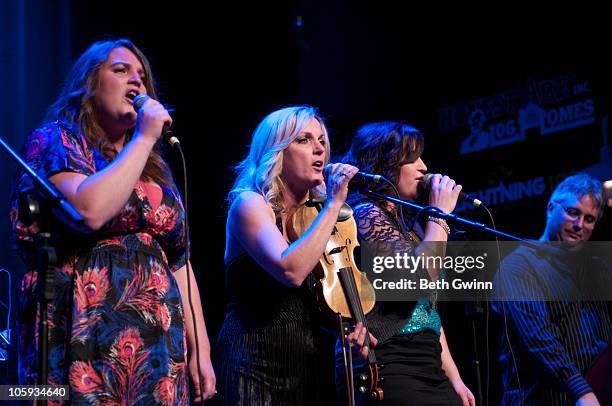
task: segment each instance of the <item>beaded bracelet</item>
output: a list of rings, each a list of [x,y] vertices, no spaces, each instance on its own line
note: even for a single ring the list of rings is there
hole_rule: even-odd
[[[431,216],[430,215],[427,219],[427,221],[431,221],[437,224],[449,235],[451,231],[449,226],[445,220],[443,219]]]

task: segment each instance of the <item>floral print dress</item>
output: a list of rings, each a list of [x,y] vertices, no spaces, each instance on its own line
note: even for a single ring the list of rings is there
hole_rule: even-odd
[[[115,405],[188,404],[188,383],[186,343],[180,294],[172,273],[185,265],[184,210],[176,190],[155,184],[138,181],[128,201],[117,216],[97,232],[90,234],[70,232],[55,220],[44,226],[62,236],[57,243],[60,263],[55,276],[55,297],[48,306],[49,324],[49,351],[48,384],[70,385],[70,403]],[[18,195],[32,189],[30,177],[19,172],[13,192],[13,202],[10,214],[15,240],[31,270],[23,277],[20,289],[19,376],[21,384],[35,384],[37,376],[38,315],[35,291],[37,279],[33,243],[41,225],[37,223],[28,226],[19,220]],[[60,121],[39,128],[28,137],[23,152],[24,158],[42,178],[61,172],[74,172],[89,176],[109,165],[98,150],[89,145],[84,137]]]

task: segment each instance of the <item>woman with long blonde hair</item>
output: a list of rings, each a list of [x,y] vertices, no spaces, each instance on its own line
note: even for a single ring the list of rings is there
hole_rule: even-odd
[[[226,229],[226,287],[229,298],[228,308],[217,346],[220,394],[227,405],[297,405],[334,403],[333,395],[324,399],[322,388],[331,388],[332,365],[324,365],[320,355],[332,348],[319,348],[319,315],[311,291],[313,279],[311,272],[321,257],[347,195],[348,183],[357,171],[355,167],[343,164],[328,165],[330,153],[328,135],[322,119],[314,108],[307,106],[296,106],[278,110],[265,117],[254,132],[248,156],[237,167],[237,177],[228,199],[230,205]],[[287,220],[310,196],[327,195],[326,203],[308,231],[293,243],[288,242],[286,227]]]

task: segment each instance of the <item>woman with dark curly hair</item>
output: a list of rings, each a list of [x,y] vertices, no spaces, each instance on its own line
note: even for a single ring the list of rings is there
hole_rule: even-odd
[[[441,405],[454,404],[474,405],[474,396],[464,384],[450,353],[436,307],[435,297],[414,302],[378,302],[367,318],[369,330],[377,340],[375,351],[378,362],[384,366],[380,371],[384,398],[379,405]],[[421,195],[423,179],[428,168],[421,158],[424,147],[424,138],[418,130],[406,124],[395,122],[378,122],[365,125],[359,129],[343,162],[359,167],[361,171],[383,175],[394,185],[372,183],[367,185],[370,189],[386,195],[395,195],[395,188],[403,200],[414,201]],[[401,207],[385,200],[372,200],[351,195],[350,199],[358,229],[358,237],[362,243],[374,243],[378,249],[387,250],[386,255],[393,255],[397,252],[413,253],[417,256],[427,248],[423,242],[447,240],[450,229],[444,221],[430,216],[423,226],[413,220],[410,212],[404,220]],[[448,214],[454,210],[461,188],[449,177],[436,174],[433,178],[428,197],[428,204]],[[439,279],[438,270],[428,269],[422,276],[431,280]],[[359,344],[358,337],[353,332],[348,339]],[[338,369],[337,382],[341,383],[343,375]],[[337,356],[337,365],[342,365],[339,350]]]

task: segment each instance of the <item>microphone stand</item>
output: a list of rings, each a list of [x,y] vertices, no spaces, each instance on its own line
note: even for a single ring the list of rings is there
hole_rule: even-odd
[[[15,162],[30,176],[38,194],[19,195],[20,219],[25,225],[36,221],[39,226],[45,223],[41,215],[43,206],[50,208],[52,213],[77,231],[86,232],[92,231],[85,224],[82,216],[66,199],[61,193],[45,180],[38,176],[34,170],[0,137],[0,145]],[[37,381],[38,385],[47,385],[48,371],[48,350],[49,346],[48,331],[48,317],[47,310],[48,304],[55,298],[55,269],[58,264],[56,250],[52,243],[53,239],[52,233],[41,230],[36,240],[37,252],[37,279],[36,294],[40,309],[39,332],[38,375]],[[47,400],[42,400],[43,405],[47,404]]]
[[[60,192],[45,180],[38,176],[34,170],[0,137],[0,145],[9,155],[32,179],[37,190],[41,193],[43,200],[47,202],[52,209],[54,214],[59,217],[62,221],[67,222],[70,226],[78,231],[87,232],[92,231],[84,224],[84,220],[80,213],[72,206]]]
[[[484,231],[494,236],[524,242],[529,246],[530,242],[519,237],[500,231],[491,228],[482,223],[475,222],[471,220],[452,214],[446,213],[432,206],[422,206],[403,200],[380,194],[372,191],[368,189],[360,190],[360,193],[373,198],[382,199],[414,209],[418,211],[419,215],[426,214],[430,216],[443,219],[449,223],[455,225],[459,225],[470,230]]]
[[[485,309],[479,301],[471,305],[468,303],[465,304],[464,312],[470,320],[472,332],[473,354],[472,365],[474,369],[475,373],[476,384],[478,392],[478,398],[482,404],[488,405],[488,401],[485,401],[483,396],[481,372],[479,356],[480,351],[476,333],[477,318],[484,316]]]

